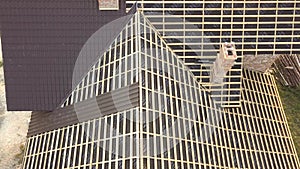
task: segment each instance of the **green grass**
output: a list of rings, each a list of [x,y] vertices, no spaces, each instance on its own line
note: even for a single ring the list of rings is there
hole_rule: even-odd
[[[278,87],[279,92],[287,118],[291,132],[295,145],[298,156],[300,159],[300,87],[295,88],[284,86],[278,83],[277,85]]]

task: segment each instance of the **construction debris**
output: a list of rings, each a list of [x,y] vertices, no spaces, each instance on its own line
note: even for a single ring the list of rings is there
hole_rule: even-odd
[[[275,61],[273,64],[274,69],[275,67],[275,72],[277,75],[278,79],[283,85],[295,87],[300,86],[300,55],[280,55]]]

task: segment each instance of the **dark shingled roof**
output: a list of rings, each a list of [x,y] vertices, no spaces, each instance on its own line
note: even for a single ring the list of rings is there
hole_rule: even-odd
[[[90,36],[102,26],[122,16],[126,15],[125,8],[125,0],[120,0],[120,11],[99,11],[97,0],[5,0],[1,0],[0,5],[0,23],[3,51],[7,102],[8,110],[25,110],[50,111],[54,109],[58,106],[71,90],[74,65],[81,49]],[[96,59],[94,58],[88,58],[86,62],[90,64]]]
[[[139,106],[139,100],[140,102],[139,93],[139,87],[138,82],[129,86],[121,88],[115,90],[83,101],[66,107],[57,109],[51,112],[32,112],[31,118],[27,135],[28,137],[63,127],[75,124],[104,116],[123,111]],[[114,95],[119,96],[115,99]]]

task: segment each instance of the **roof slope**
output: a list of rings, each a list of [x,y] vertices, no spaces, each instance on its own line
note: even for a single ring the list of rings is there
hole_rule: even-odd
[[[17,0],[2,0],[0,4],[0,18],[4,63],[4,67],[6,83],[6,93],[8,110],[35,110],[42,111],[55,109],[71,90],[74,66],[81,49],[90,36],[102,26],[122,16],[126,15],[125,8],[125,1],[121,0],[119,11],[98,11],[98,2],[95,0],[29,0],[25,1]],[[86,57],[84,60],[87,66],[94,62],[94,57]],[[78,76],[89,69],[88,66],[77,71]],[[113,34],[107,34],[113,37]]]

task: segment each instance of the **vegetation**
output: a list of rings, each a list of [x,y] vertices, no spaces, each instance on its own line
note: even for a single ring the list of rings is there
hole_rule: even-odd
[[[20,152],[19,153],[15,155],[16,160],[18,160],[18,164],[22,164],[23,159],[25,151],[25,145],[23,144],[21,144],[19,148],[20,150]]]
[[[284,86],[279,83],[277,84],[279,92],[287,118],[291,132],[296,148],[297,153],[299,158],[300,158],[300,87],[290,87]]]

